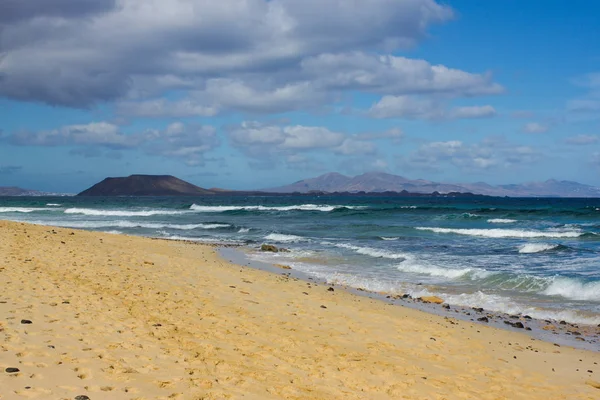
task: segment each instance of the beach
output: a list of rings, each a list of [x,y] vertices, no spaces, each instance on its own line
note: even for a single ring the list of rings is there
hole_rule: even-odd
[[[463,399],[596,399],[600,397],[600,353],[546,343],[523,334],[427,313],[359,296],[336,288],[286,277],[284,268],[279,275],[229,263],[218,255],[214,246],[0,221],[0,398],[81,399]]]

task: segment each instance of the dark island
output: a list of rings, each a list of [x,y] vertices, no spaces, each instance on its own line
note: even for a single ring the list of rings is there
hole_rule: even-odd
[[[78,194],[78,196],[202,196],[215,194],[215,192],[199,187],[170,175],[132,175],[128,177],[111,177],[107,178],[84,191]]]

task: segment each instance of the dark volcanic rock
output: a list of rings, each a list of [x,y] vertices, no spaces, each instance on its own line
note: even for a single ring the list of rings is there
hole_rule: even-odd
[[[74,400],[90,400],[90,398],[88,396],[84,395],[79,395],[75,397]]]
[[[16,373],[20,371],[18,368],[10,367],[5,369],[5,372],[10,373]]]
[[[196,186],[173,176],[165,175],[132,175],[128,177],[106,178],[101,182],[78,194],[78,196],[189,196],[208,195],[215,194],[215,192]]]
[[[484,322],[488,323],[489,321],[490,320],[486,317],[481,317],[477,319],[477,321]]]
[[[275,253],[279,252],[279,250],[276,246],[267,244],[263,244],[262,246],[261,244],[261,251],[266,252],[275,252]]]
[[[32,324],[32,321],[31,320],[23,319],[21,320],[21,324]]]

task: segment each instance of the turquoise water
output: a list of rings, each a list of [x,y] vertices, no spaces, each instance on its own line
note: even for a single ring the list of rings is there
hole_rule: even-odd
[[[483,307],[495,311],[526,314],[539,318],[561,319],[577,323],[600,324],[600,199],[419,198],[298,196],[280,197],[219,197],[188,198],[138,198],[12,197],[0,198],[0,218],[41,224],[181,240],[240,243],[256,249],[264,242],[288,248],[292,252],[275,254],[251,252],[250,257],[263,261],[287,264],[310,275],[329,281],[380,292],[420,295],[435,294],[456,305]]]

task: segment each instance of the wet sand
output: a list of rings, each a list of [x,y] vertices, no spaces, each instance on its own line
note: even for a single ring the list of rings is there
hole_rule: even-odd
[[[0,398],[75,399],[78,395],[96,399],[538,399],[600,399],[600,353],[558,346],[519,333],[427,313],[359,296],[324,285],[228,263],[211,246],[31,225],[0,221]]]

